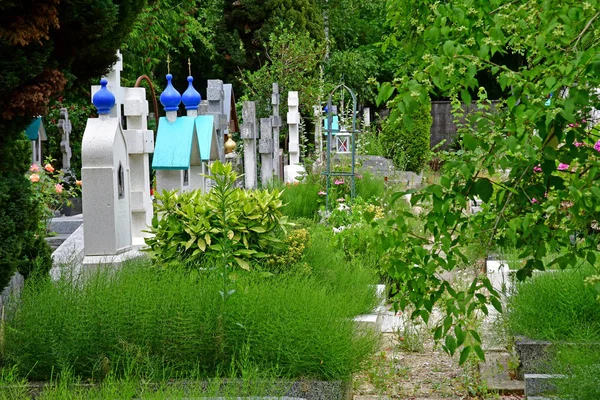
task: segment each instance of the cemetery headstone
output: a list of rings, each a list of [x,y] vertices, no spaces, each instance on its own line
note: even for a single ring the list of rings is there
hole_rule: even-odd
[[[62,171],[65,172],[70,171],[71,167],[70,158],[71,160],[72,152],[70,145],[70,134],[72,130],[72,125],[69,119],[68,110],[65,108],[61,108],[59,115],[60,117],[57,124],[58,129],[61,134],[61,138],[60,147],[62,155]]]
[[[288,183],[292,183],[298,181],[298,177],[305,173],[303,166],[300,163],[299,127],[300,118],[298,92],[296,91],[288,92],[288,109],[287,118],[289,137],[289,143],[288,147],[289,153],[289,164],[284,168],[285,182]]]
[[[244,166],[245,188],[248,189],[257,189],[257,172],[256,149],[257,127],[255,102],[245,101],[243,104],[242,114],[244,123],[240,125],[240,134],[244,144]]]
[[[84,265],[94,265],[115,261],[114,258],[130,250],[132,244],[130,194],[130,174],[127,144],[119,119],[111,116],[111,110],[115,104],[115,97],[107,88],[107,79],[101,79],[101,88],[93,95],[93,102],[98,111],[99,117],[88,119],[82,142],[82,179],[84,183],[82,193],[84,216]]]
[[[279,138],[281,122],[281,118],[279,114],[280,99],[278,83],[273,83],[272,97],[271,101],[272,105],[272,112],[271,121],[273,140],[273,174],[278,180],[282,180],[282,169],[280,149],[280,138]]]
[[[272,122],[271,118],[261,118],[260,123],[260,129],[261,135],[259,143],[259,152],[261,155],[261,179],[262,187],[266,188],[273,178],[273,152],[274,148],[273,144],[272,127]]]

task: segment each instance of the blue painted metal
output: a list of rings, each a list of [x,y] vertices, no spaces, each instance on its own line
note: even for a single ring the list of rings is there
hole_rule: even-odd
[[[214,115],[202,115],[195,118],[195,124],[198,144],[202,161],[206,161],[218,159],[218,150],[216,141],[213,140],[214,126]]]
[[[197,110],[201,102],[201,96],[199,92],[194,88],[193,83],[193,77],[188,75],[187,79],[188,83],[188,87],[181,97],[181,98],[186,110]]]
[[[337,134],[339,131],[339,117],[335,114],[332,118],[332,130],[331,130],[333,135]],[[323,134],[326,135],[329,130],[328,125],[329,127],[329,118],[325,118],[323,124],[324,131],[323,129]]]
[[[42,117],[37,117],[39,118],[34,119],[32,123],[26,128],[25,133],[29,140],[37,140],[39,135],[39,130],[42,123]]]
[[[181,96],[179,92],[173,87],[172,82],[172,77],[171,73],[166,75],[167,82],[167,86],[160,96],[160,102],[164,107],[165,111],[177,111],[181,102]]]
[[[194,131],[194,118],[185,116],[177,118],[174,122],[169,122],[165,116],[160,118],[152,165],[152,168],[156,170],[185,170],[189,169],[191,156]]]
[[[343,176],[350,177],[351,181],[351,199],[354,200],[356,191],[355,186],[355,150],[356,137],[355,135],[358,131],[356,127],[357,104],[357,100],[356,96],[352,90],[344,84],[340,84],[330,93],[327,105],[325,109],[328,110],[325,124],[327,136],[326,163],[326,171],[322,173],[326,178],[326,210],[329,211],[330,207],[329,194],[331,186],[331,176]],[[337,121],[337,116],[333,116],[333,107],[332,102],[333,94],[340,89],[343,102],[343,91],[346,90],[350,93],[353,101],[352,116],[352,129],[347,133],[351,133],[351,172],[339,171],[332,171],[331,166],[331,154],[332,138],[334,134],[335,121]]]
[[[108,81],[105,79],[101,79],[100,83],[101,87],[99,91],[95,93],[92,99],[93,104],[97,109],[99,115],[110,114],[111,109],[115,104],[115,96],[107,89],[107,85]]]

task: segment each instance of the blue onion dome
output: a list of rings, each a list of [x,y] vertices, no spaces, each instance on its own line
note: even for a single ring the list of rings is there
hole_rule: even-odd
[[[167,74],[166,76],[167,82],[168,80],[167,86],[160,96],[160,102],[164,107],[165,111],[177,111],[181,102],[181,96],[179,92],[174,88],[171,82],[172,78],[172,74]]]
[[[188,86],[187,90],[183,93],[182,97],[182,101],[184,105],[186,110],[193,110],[197,109],[201,102],[201,97],[200,93],[196,91],[193,85],[193,76],[187,76]]]
[[[101,79],[100,84],[102,88],[93,95],[92,101],[94,105],[97,109],[99,115],[103,115],[110,114],[112,108],[115,104],[115,97],[112,92],[107,89],[107,85],[108,81],[105,79]]]

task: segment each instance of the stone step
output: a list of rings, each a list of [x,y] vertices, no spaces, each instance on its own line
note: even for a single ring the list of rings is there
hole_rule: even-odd
[[[547,394],[556,391],[556,387],[555,382],[558,379],[566,379],[565,375],[555,374],[524,374],[525,388],[525,395],[528,399],[534,396],[546,395]]]
[[[54,232],[58,234],[70,234],[74,232],[83,222],[83,215],[81,214],[71,216],[55,217],[50,224],[49,229],[50,232]]]
[[[49,236],[45,238],[46,242],[49,244],[53,251],[57,249],[61,244],[67,240],[67,238],[72,234],[70,233],[65,233],[61,234],[57,234],[53,236]]]

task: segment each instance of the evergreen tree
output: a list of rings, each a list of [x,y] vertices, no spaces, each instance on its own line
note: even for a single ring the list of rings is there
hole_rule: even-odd
[[[116,50],[130,30],[137,15],[144,4],[145,0],[74,0],[61,2],[57,0],[8,0],[0,3],[0,250],[0,288],[4,287],[17,267],[23,271],[31,271],[34,265],[49,265],[51,261],[39,228],[40,208],[32,199],[32,187],[25,174],[29,166],[29,143],[23,140],[23,132],[34,116],[45,114],[48,98],[63,91],[68,83],[84,82],[94,77],[99,77],[109,69],[116,59]]]

